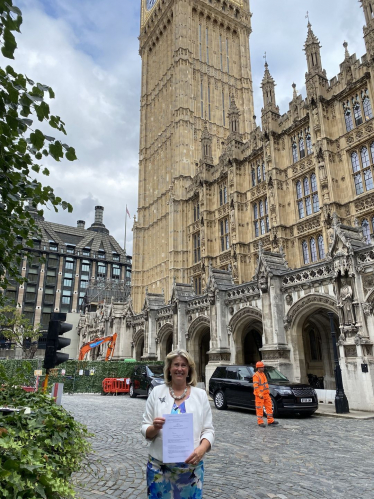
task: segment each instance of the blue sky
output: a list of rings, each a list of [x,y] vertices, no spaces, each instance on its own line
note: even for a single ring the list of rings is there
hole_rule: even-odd
[[[21,35],[17,36],[18,48],[14,65],[17,70],[38,81],[52,86],[57,98],[51,102],[52,111],[65,121],[68,134],[64,141],[75,147],[79,162],[45,163],[51,171],[50,177],[42,180],[54,188],[55,192],[74,206],[74,214],[47,212],[46,219],[74,226],[79,218],[85,220],[87,226],[93,222],[95,204],[104,206],[104,223],[119,242],[123,242],[125,209],[126,203],[132,216],[137,212],[137,187],[141,66],[138,43],[140,10],[140,0],[13,0],[14,4],[21,8],[24,18]],[[250,43],[255,109],[259,124],[262,104],[261,84],[264,62],[263,55],[266,50],[270,71],[277,84],[276,97],[281,113],[287,112],[292,95],[292,82],[296,83],[298,92],[305,96],[305,84],[306,62],[303,47],[307,33],[307,10],[315,33],[320,38],[323,65],[329,78],[335,77],[344,58],[343,41],[349,42],[348,50],[360,57],[365,53],[362,31],[364,16],[358,0],[251,0],[252,28]],[[127,252],[132,253],[132,219],[127,225]]]

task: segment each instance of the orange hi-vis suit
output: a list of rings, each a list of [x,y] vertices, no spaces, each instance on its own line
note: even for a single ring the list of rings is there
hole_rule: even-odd
[[[257,420],[258,424],[264,424],[263,417],[263,407],[265,406],[267,416],[267,420],[268,424],[269,424],[274,422],[273,415],[272,402],[270,396],[268,382],[265,373],[261,373],[256,371],[253,376],[253,383],[255,399],[255,403]]]

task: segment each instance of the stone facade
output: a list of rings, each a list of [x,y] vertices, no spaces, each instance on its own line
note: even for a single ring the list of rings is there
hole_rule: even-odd
[[[251,15],[247,1],[159,0],[143,6],[140,48],[143,64],[140,153],[139,214],[134,230],[133,303],[112,305],[124,346],[116,348],[115,357],[162,358],[173,347],[187,348],[195,358],[200,379],[207,381],[219,363],[252,363],[262,358],[293,380],[307,382],[309,374],[323,379],[324,389],[335,389],[331,323],[337,332],[342,373],[351,408],[374,410],[374,248],[371,236],[374,230],[374,131],[372,105],[374,93],[374,21],[368,0],[361,0],[365,15],[364,35],[367,51],[361,60],[349,54],[347,43],[339,75],[329,80],[323,67],[319,41],[308,23],[305,49],[307,65],[305,98],[298,94],[295,85],[288,112],[281,116],[276,102],[275,82],[266,63],[262,87],[263,93],[262,126],[257,126],[253,113],[248,39]],[[227,112],[219,101],[223,90],[231,102]],[[229,59],[225,66],[226,48],[220,42],[228,37]],[[205,114],[208,98],[212,99],[214,112]]]

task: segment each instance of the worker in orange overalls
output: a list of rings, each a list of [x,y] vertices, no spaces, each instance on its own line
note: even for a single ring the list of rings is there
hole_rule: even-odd
[[[278,425],[279,423],[273,419],[273,413],[272,402],[270,396],[268,383],[267,378],[264,372],[265,364],[261,361],[256,363],[257,370],[253,376],[253,384],[255,399],[255,403],[258,426],[265,427],[263,416],[263,407],[265,406],[267,417],[267,421],[268,425]]]

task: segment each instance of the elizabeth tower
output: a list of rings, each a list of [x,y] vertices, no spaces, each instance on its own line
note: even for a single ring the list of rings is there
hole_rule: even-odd
[[[211,154],[213,162],[218,162],[223,142],[229,134],[228,110],[233,96],[240,111],[240,128],[243,140],[247,140],[253,127],[253,103],[249,40],[251,30],[249,0],[141,0],[140,54],[142,61],[138,204],[138,218],[134,225],[134,241],[132,279],[133,289],[132,293],[134,309],[139,312],[143,306],[146,289],[151,293],[164,293],[167,301],[170,297],[173,280],[180,282],[189,282],[188,265],[188,252],[192,252],[186,231],[188,216],[185,200],[201,157],[201,139],[204,128],[210,134],[212,141]]]

